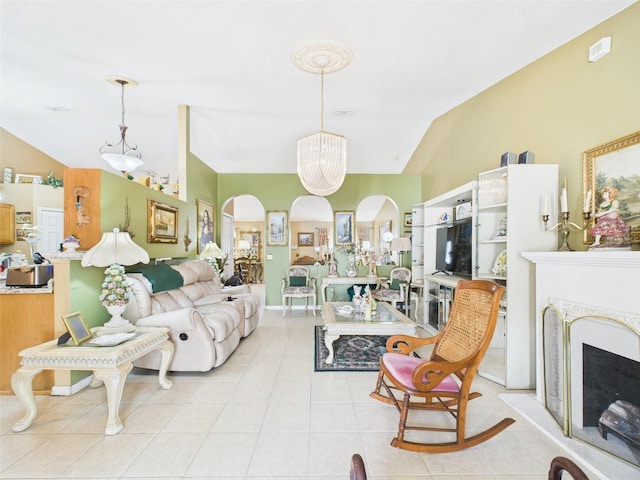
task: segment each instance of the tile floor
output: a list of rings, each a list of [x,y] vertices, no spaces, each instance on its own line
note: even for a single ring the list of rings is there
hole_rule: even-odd
[[[175,384],[171,390],[162,390],[152,372],[134,369],[125,386],[120,412],[125,427],[117,436],[103,436],[106,415],[105,388],[86,389],[70,397],[38,396],[38,414],[31,428],[21,433],[12,433],[11,425],[23,415],[23,408],[14,396],[0,396],[0,479],[32,478],[59,479],[158,478],[347,479],[350,456],[357,451],[363,456],[370,479],[486,480],[491,479],[544,480],[552,457],[568,454],[497,397],[504,389],[479,377],[475,387],[485,395],[469,404],[470,432],[481,430],[507,415],[516,419],[516,423],[490,441],[458,453],[431,455],[404,451],[388,446],[396,430],[397,414],[395,409],[369,398],[377,374],[373,372],[334,373],[313,371],[313,327],[322,320],[296,310],[283,319],[279,310],[266,310],[256,331],[246,338],[225,365],[206,373],[171,374]]]

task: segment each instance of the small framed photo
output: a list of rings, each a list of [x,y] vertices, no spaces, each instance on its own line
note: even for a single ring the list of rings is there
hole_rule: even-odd
[[[32,216],[31,212],[25,211],[21,211],[23,212],[16,212],[16,224],[31,224],[32,222]]]
[[[404,213],[404,226],[407,227],[411,227],[412,225],[412,213],[410,212],[406,212],[408,213]]]
[[[38,175],[16,174],[15,179],[15,183],[24,184],[42,184],[42,177]]]
[[[314,233],[307,233],[299,232],[298,235],[298,246],[314,246]]]
[[[65,326],[72,338],[75,345],[79,345],[94,337],[84,320],[80,312],[76,312],[62,316],[63,322]]]

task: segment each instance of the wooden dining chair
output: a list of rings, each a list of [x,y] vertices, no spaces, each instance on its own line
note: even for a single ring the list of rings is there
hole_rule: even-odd
[[[376,385],[371,397],[396,407],[400,414],[398,432],[390,445],[407,450],[435,453],[456,451],[476,445],[487,440],[515,422],[510,418],[505,418],[489,429],[469,437],[465,436],[467,408],[467,401],[482,396],[477,392],[470,392],[471,385],[483,357],[492,339],[498,315],[499,303],[504,287],[487,280],[458,281],[449,320],[443,330],[435,337],[421,338],[404,335],[396,335],[389,338],[386,345],[386,351],[380,359],[380,369]],[[449,412],[457,422],[454,428],[417,424],[407,424],[410,410],[426,410],[436,412]],[[407,430],[455,433],[455,441],[428,443],[408,440],[404,435]],[[425,345],[434,345],[430,359],[426,360],[413,355],[416,349]]]
[[[352,456],[351,460],[350,473],[350,477],[349,475],[350,480],[367,480],[367,476],[365,467],[364,462],[361,456],[357,453]]]
[[[563,480],[563,472],[565,472],[571,476],[575,480],[589,480],[583,470],[578,467],[573,461],[565,457],[557,456],[551,462],[548,476],[548,480]]]

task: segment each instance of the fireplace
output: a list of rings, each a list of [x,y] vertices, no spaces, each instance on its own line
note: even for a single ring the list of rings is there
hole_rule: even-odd
[[[536,322],[536,399],[540,406],[539,419],[545,425],[544,430],[552,437],[561,431],[566,436],[584,431],[583,404],[584,344],[640,363],[640,295],[637,290],[640,267],[640,251],[624,251],[616,248],[588,251],[550,252],[523,252],[522,256],[532,262],[535,272]],[[617,479],[635,478],[638,473],[638,458],[621,460],[618,456],[602,453],[600,444],[591,444],[565,437],[556,440],[604,478]],[[606,442],[594,426],[593,438],[607,446],[620,440],[608,434]],[[556,430],[553,420],[559,423],[560,427]],[[552,419],[545,413],[544,408],[551,414]]]
[[[566,435],[577,438],[635,465],[640,467],[640,417],[635,416],[640,409],[640,335],[634,326],[640,316],[601,309],[552,298],[543,314],[545,405],[562,428]]]

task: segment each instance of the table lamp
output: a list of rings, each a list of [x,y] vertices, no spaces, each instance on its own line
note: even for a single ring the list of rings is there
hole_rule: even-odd
[[[242,252],[242,256],[247,257],[251,247],[248,240],[244,239],[240,239],[238,243],[237,249],[241,251]]]
[[[134,326],[122,316],[128,302],[131,289],[124,276],[125,272],[123,265],[133,265],[139,263],[149,263],[149,254],[138,245],[134,243],[127,232],[121,232],[115,227],[112,232],[104,232],[101,241],[85,253],[81,260],[81,265],[85,267],[90,266],[107,267],[100,297],[101,303],[111,315],[111,319],[98,331],[98,335],[103,335],[127,332],[134,330]]]
[[[398,252],[399,256],[399,266],[404,266],[403,261],[403,257],[404,253],[411,250],[411,240],[407,237],[397,237],[392,239],[391,244],[390,250]]]
[[[200,259],[207,261],[211,264],[211,260],[215,261],[218,267],[219,271],[222,271],[227,256],[223,250],[214,242],[208,242],[203,250],[200,254]]]

